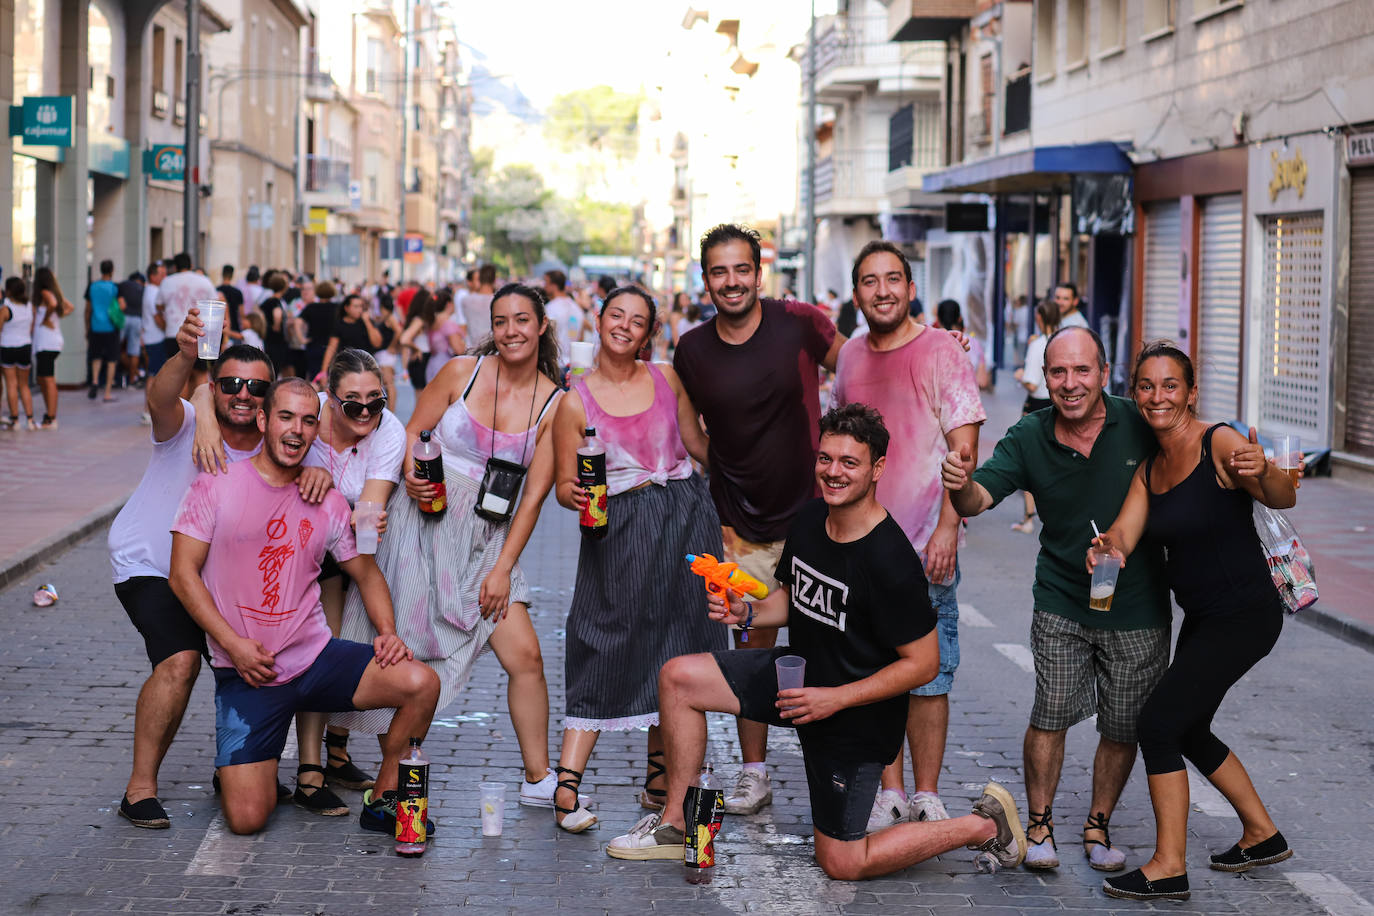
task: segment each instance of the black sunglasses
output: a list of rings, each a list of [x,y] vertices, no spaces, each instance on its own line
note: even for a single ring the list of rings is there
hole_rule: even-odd
[[[246,384],[249,396],[256,398],[261,398],[265,396],[271,383],[265,380],[255,379],[246,379],[239,377],[224,377],[216,380],[221,392],[228,396],[237,395]]]
[[[341,410],[350,420],[359,420],[365,412],[371,417],[377,417],[387,404],[387,397],[381,397],[366,403],[360,401],[344,400],[332,395],[339,404]]]

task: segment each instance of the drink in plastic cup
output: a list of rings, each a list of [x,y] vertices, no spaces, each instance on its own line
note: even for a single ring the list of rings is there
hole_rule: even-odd
[[[506,788],[505,784],[489,783],[480,783],[479,792],[481,811],[481,827],[483,836],[501,836],[503,831],[504,803]]]
[[[799,656],[791,655],[777,657],[775,664],[779,691],[804,687],[805,659]]]
[[[586,342],[576,341],[571,343],[570,366],[573,372],[580,374],[592,368],[595,347],[593,342]]]
[[[204,324],[204,335],[198,339],[197,358],[212,361],[218,359],[221,349],[226,309],[226,304],[220,300],[196,300],[195,305]]]
[[[376,554],[379,538],[378,527],[379,517],[384,508],[381,502],[364,500],[357,502],[355,510],[355,536],[357,549],[360,554]]]
[[[1110,611],[1121,565],[1120,561],[1115,555],[1102,551],[1095,551],[1096,561],[1091,578],[1089,609],[1095,611]]]
[[[1275,464],[1280,468],[1286,471],[1295,485],[1297,484],[1301,473],[1300,467],[1302,456],[1300,437],[1287,435],[1275,438],[1274,456]]]

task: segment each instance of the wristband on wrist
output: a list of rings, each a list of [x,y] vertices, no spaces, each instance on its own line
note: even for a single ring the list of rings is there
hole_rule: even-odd
[[[746,618],[741,625],[742,636],[740,642],[747,643],[749,638],[748,633],[752,625],[754,617],[754,606],[752,602],[744,601],[747,611]]]

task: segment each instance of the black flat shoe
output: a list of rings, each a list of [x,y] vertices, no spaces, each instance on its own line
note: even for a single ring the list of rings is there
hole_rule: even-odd
[[[1210,856],[1210,867],[1215,870],[1230,872],[1243,872],[1255,867],[1277,863],[1290,858],[1293,854],[1281,832],[1276,832],[1273,836],[1253,846],[1242,849],[1238,843],[1222,854]]]
[[[1107,895],[1116,898],[1142,900],[1165,899],[1188,900],[1190,896],[1187,874],[1151,880],[1145,877],[1142,870],[1138,869],[1118,877],[1108,878],[1103,881],[1102,888]]]
[[[147,798],[131,804],[125,795],[119,807],[119,814],[136,826],[151,829],[166,829],[170,827],[170,821],[166,812],[156,797]]]

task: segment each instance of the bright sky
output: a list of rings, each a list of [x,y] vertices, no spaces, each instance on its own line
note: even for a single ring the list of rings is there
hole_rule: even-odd
[[[479,0],[456,0],[459,39],[488,57],[484,64],[492,74],[514,76],[518,87],[542,110],[558,93],[603,84],[631,92],[651,81],[656,64],[661,65],[666,49],[672,46],[686,12],[694,0],[583,0],[577,4],[562,0],[518,0],[514,3]],[[767,9],[774,3],[796,3],[805,8],[806,0],[729,0],[724,7]],[[834,12],[836,0],[816,0],[817,16]],[[723,0],[695,0],[695,6],[718,12]],[[481,95],[481,85],[474,85],[475,93]]]

